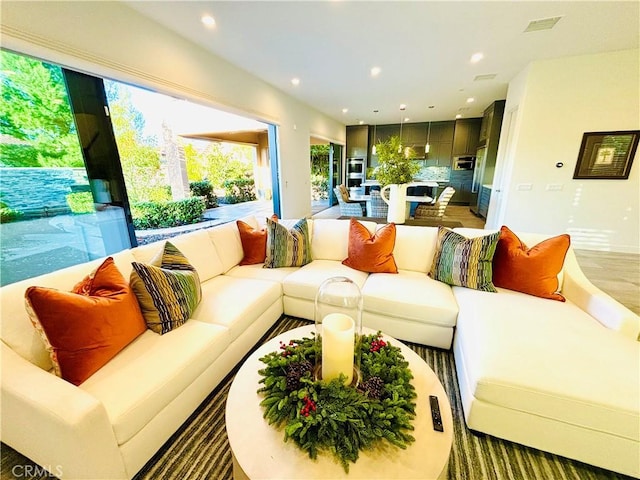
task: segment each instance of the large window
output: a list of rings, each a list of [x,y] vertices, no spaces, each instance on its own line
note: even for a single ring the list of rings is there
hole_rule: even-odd
[[[84,129],[79,136],[65,81],[65,72],[60,67],[6,51],[0,51],[2,63],[2,92],[0,112],[0,206],[1,270],[0,281],[2,285],[114,253],[131,246],[129,230],[126,219],[128,214],[126,196],[113,177],[113,171],[120,171],[117,162],[105,149],[105,137],[100,128],[100,120],[91,111],[91,101],[77,96],[75,119]],[[104,118],[104,107],[100,105]]]
[[[69,70],[22,55],[0,50],[2,69],[2,107],[0,111],[0,227],[1,285],[105,256],[170,234],[155,235],[152,229],[177,226],[223,216],[228,221],[252,213],[246,209],[233,218],[228,215],[207,214],[219,204],[252,201],[262,203],[255,209],[279,211],[278,196],[272,194],[272,172],[275,167],[275,127],[266,124],[118,82],[103,79]],[[211,196],[204,195],[203,184],[211,190]]]
[[[106,93],[128,193],[131,203],[177,200],[190,196],[189,183],[206,181],[210,183],[220,203],[234,203],[259,199],[270,200],[272,196],[268,155],[264,154],[267,149],[267,124],[119,82],[104,80]]]

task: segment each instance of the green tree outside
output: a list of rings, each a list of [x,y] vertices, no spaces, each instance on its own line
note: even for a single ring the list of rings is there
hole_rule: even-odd
[[[233,145],[228,153],[221,143],[209,143],[203,150],[198,150],[193,144],[185,143],[185,156],[189,181],[198,181],[207,180],[212,184],[213,188],[219,190],[223,188],[225,181],[237,179],[253,178],[253,161],[251,157],[251,147],[239,145]]]
[[[311,194],[313,200],[323,200],[328,199],[329,177],[329,154],[330,144],[324,145],[311,145],[310,149],[311,171]]]
[[[117,82],[105,81],[105,88],[110,110],[112,123],[129,198],[132,203],[154,201],[158,202],[171,200],[171,195],[162,168],[159,149],[155,137],[144,137],[143,132],[145,121],[143,115],[134,106],[131,100],[131,94],[126,86]]]
[[[0,146],[0,165],[11,167],[83,167],[84,163],[60,67],[41,62],[32,58],[0,50],[0,58],[2,69],[0,78],[2,89],[0,100],[0,133],[3,137]]]
[[[0,97],[0,167],[84,167],[84,162],[68,98],[61,68],[26,56],[0,51],[2,91]],[[153,201],[158,202],[170,200],[171,196],[161,159],[158,138],[144,135],[145,117],[133,104],[129,87],[121,83],[105,80],[104,83],[128,194],[132,203]],[[200,150],[187,141],[183,141],[187,163],[187,173],[190,181],[209,180],[215,189],[222,190],[226,180],[253,178],[253,159],[250,146],[234,145],[231,149],[223,147],[220,143],[210,143],[204,150]]]

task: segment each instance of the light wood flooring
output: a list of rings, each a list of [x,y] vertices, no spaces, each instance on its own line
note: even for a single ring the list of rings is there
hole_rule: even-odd
[[[579,264],[587,277],[592,283],[634,312],[640,315],[640,255],[588,250],[575,250]],[[484,228],[484,219],[477,217],[469,211],[469,206],[449,205],[447,208],[445,218],[449,220],[459,221],[464,227],[475,228]],[[313,218],[336,218],[340,216],[339,210],[337,206],[318,213]]]
[[[575,250],[576,256],[583,271],[589,280],[599,288],[610,295],[635,313],[640,315],[640,255],[632,254],[586,250]]]

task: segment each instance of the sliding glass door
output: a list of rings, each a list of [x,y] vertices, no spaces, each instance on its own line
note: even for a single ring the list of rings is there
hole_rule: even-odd
[[[6,284],[111,254],[135,245],[128,204],[119,173],[118,156],[108,146],[108,135],[102,133],[110,127],[108,113],[92,85],[99,80],[24,56],[1,50],[2,60],[2,105],[0,116],[0,207],[1,267],[0,284]]]
[[[329,156],[329,206],[337,205],[338,201],[334,193],[333,189],[342,182],[343,146],[335,143],[330,143]]]

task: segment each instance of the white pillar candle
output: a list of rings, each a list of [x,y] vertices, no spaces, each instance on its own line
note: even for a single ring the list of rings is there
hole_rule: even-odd
[[[355,323],[353,319],[345,314],[337,313],[328,314],[323,320],[322,325],[322,379],[328,381],[338,378],[341,373],[347,377],[345,384],[348,385],[352,382],[353,376],[354,352],[354,341]]]

